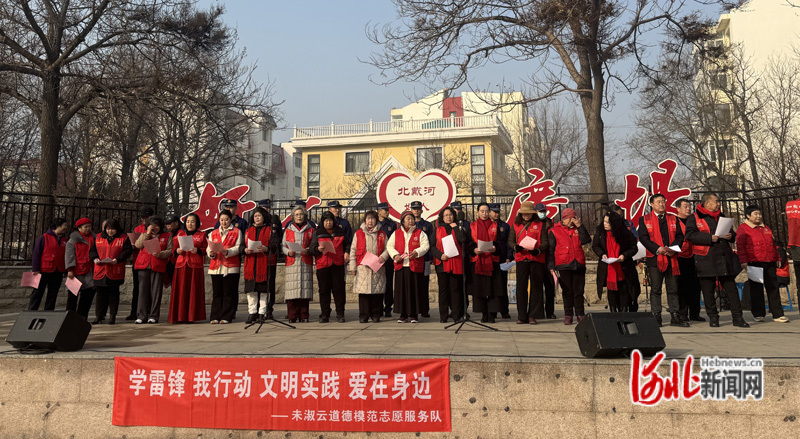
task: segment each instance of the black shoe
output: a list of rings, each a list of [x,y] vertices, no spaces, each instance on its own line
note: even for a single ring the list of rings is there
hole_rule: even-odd
[[[678,318],[679,317],[681,321],[689,323],[688,322],[690,321],[688,315],[678,314]]]
[[[126,317],[125,318],[126,321],[130,321],[138,319],[137,318],[136,314],[131,314]]]
[[[709,326],[712,327],[720,327],[719,320],[719,318],[710,317]]]
[[[502,318],[505,319],[510,319],[511,317],[509,313],[504,313],[503,315],[502,313]]]
[[[546,317],[549,319],[553,319],[555,320],[559,318],[554,314],[551,314]]]
[[[694,321],[700,322],[704,322],[707,320],[699,315],[693,315],[689,317],[689,320]]]
[[[430,314],[428,313],[422,313],[421,316],[425,318],[430,318]]]
[[[384,317],[389,318],[393,317],[392,316],[392,312],[390,311],[385,311],[384,313]]]
[[[338,322],[341,323],[345,323],[346,321],[344,317],[345,316],[338,316],[337,319]]]
[[[100,317],[96,317],[92,322],[92,325],[95,325],[101,323],[103,320],[104,319]]]
[[[108,324],[111,325],[115,324],[116,316],[111,316],[109,319]]]
[[[690,327],[690,324],[686,321],[684,321],[678,313],[671,313],[671,317],[670,326],[683,327]]]
[[[751,326],[744,320],[743,316],[734,316],[733,319],[733,326],[745,328],[749,328]]]
[[[659,327],[662,327],[663,325],[662,317],[660,313],[653,313]]]
[[[489,318],[488,314],[483,314],[481,320],[482,323],[486,323],[489,322]]]
[[[381,316],[377,316],[372,318],[374,324],[375,323],[380,323],[381,319]]]
[[[268,319],[273,319],[273,312],[271,311],[269,311],[265,314],[267,315],[261,315],[263,319],[267,320]]]
[[[440,318],[440,323],[447,323],[448,321],[448,319],[446,318]]]
[[[360,318],[359,321],[361,323],[368,323],[368,318]]]
[[[264,323],[267,319],[267,315],[262,314],[258,314],[257,317],[256,322],[260,323]]]
[[[248,324],[254,323],[258,315],[259,314],[249,314],[247,319],[245,323]]]
[[[328,323],[329,321],[329,317],[320,317],[319,322],[320,323]]]
[[[490,314],[488,318],[488,323],[496,323],[496,319],[495,315],[491,314]]]

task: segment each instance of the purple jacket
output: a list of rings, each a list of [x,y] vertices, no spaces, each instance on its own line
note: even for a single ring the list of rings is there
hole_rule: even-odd
[[[44,233],[43,235],[37,238],[34,245],[32,260],[32,272],[41,272],[41,257],[43,252],[45,240]],[[56,238],[58,242],[59,238],[52,229],[48,229],[45,234],[49,234]]]

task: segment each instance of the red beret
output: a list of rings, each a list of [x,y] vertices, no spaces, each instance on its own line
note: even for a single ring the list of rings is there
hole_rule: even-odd
[[[76,228],[80,227],[85,224],[90,224],[93,222],[88,218],[84,217],[77,220],[75,227],[76,225]]]
[[[573,218],[577,218],[577,214],[576,211],[570,208],[566,208],[561,211],[561,218],[564,219]]]

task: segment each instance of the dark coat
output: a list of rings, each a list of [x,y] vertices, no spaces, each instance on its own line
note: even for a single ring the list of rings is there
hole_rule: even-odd
[[[628,229],[631,238],[628,242],[620,243],[620,252],[625,258],[621,264],[627,287],[630,292],[630,297],[636,297],[635,288],[632,284],[634,281],[637,285],[639,280],[635,262],[633,259],[638,250],[635,237]],[[597,228],[592,243],[592,248],[595,254],[600,258],[604,255],[608,255],[607,240],[606,231],[601,223]],[[608,265],[599,259],[597,269],[596,282],[598,298],[602,298],[603,289],[606,285]]]
[[[429,252],[435,260],[441,261],[443,254],[437,247],[438,242],[437,237],[439,224],[437,219],[435,226],[434,240],[429,242],[430,246]],[[455,229],[455,238],[462,247],[462,259],[465,255],[464,249],[468,236],[467,230],[458,225]],[[454,230],[449,224],[440,224],[445,230],[448,235]],[[445,267],[441,264],[435,266],[435,273],[441,273]]]
[[[704,233],[699,231],[697,224],[696,217],[693,215],[689,217],[686,223],[686,237],[690,243],[697,245],[705,245],[710,246],[708,254],[704,256],[695,254],[694,257],[698,277],[711,277],[736,276],[741,270],[741,266],[731,247],[731,242],[735,242],[736,233],[732,230],[730,242],[720,237],[715,244],[712,240],[712,235],[716,228],[717,224],[717,220],[709,215],[696,212],[701,219],[705,219],[712,233]]]

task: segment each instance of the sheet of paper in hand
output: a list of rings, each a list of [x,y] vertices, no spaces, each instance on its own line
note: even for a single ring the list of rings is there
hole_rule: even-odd
[[[148,254],[154,255],[161,251],[161,246],[159,240],[156,238],[155,238],[144,241],[143,247]]]
[[[33,272],[23,272],[20,287],[27,287],[38,288],[40,283],[41,278],[41,274],[39,273],[34,274]]]
[[[442,243],[444,254],[451,258],[459,256],[458,248],[457,247],[453,235],[448,235],[442,239]]]
[[[289,250],[298,253],[302,252],[304,250],[301,244],[291,241],[287,241],[287,246]]]
[[[319,241],[320,245],[324,246],[323,247],[323,254],[326,253],[335,253],[335,249],[332,241]]]
[[[534,250],[537,242],[537,240],[528,236],[525,236],[520,243],[520,246],[526,249],[527,250]]]
[[[620,260],[618,259],[620,258],[603,258],[602,261],[607,264],[612,264]]]
[[[248,239],[247,242],[247,248],[252,251],[258,251],[258,249],[262,246],[262,242],[257,240],[252,240]]]
[[[516,261],[511,261],[507,263],[501,263],[500,266],[501,270],[504,271],[509,271],[512,267],[516,265]]]
[[[179,246],[182,251],[190,251],[195,248],[194,247],[193,237],[191,236],[179,236],[178,239]]]
[[[492,252],[493,244],[493,242],[488,241],[484,241],[478,240],[477,243],[477,247],[479,251],[484,252]]]
[[[719,217],[716,230],[714,234],[719,237],[725,236],[730,232],[733,225],[733,218]]]
[[[71,279],[68,277],[65,283],[66,286],[70,292],[76,296],[78,295],[82,284],[77,278],[73,278]]]
[[[212,252],[219,253],[224,251],[224,245],[220,242],[209,241],[209,245],[208,247]]]
[[[748,279],[758,283],[764,284],[764,270],[762,267],[758,267],[747,265],[747,275]]]
[[[634,255],[633,260],[638,260],[644,258],[646,255],[646,249],[643,244],[640,243],[642,242],[638,242],[637,245],[637,253]]]
[[[362,260],[360,265],[363,265],[367,266],[375,272],[378,272],[383,265],[383,261],[376,255],[370,252],[366,252]]]

